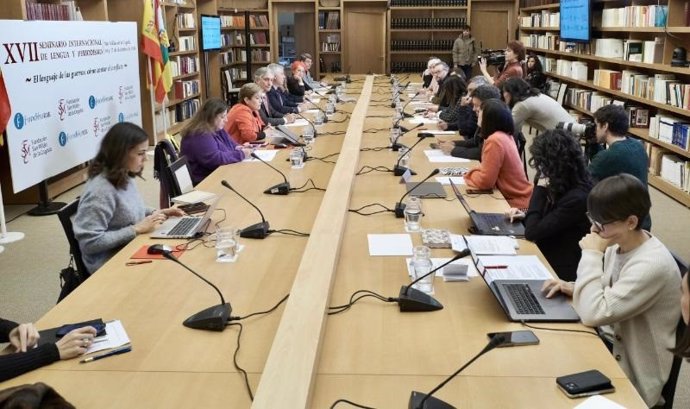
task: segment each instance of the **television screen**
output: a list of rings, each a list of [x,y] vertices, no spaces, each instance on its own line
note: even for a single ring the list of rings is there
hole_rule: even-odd
[[[590,0],[562,0],[560,3],[560,41],[590,42],[591,16],[591,9]]]
[[[203,51],[220,50],[222,45],[221,42],[221,20],[219,16],[201,15],[201,25],[202,49]]]

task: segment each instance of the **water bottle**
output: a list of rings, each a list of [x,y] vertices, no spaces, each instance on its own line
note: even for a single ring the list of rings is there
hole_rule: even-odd
[[[326,106],[326,108],[325,110],[327,115],[331,115],[335,113],[335,103],[329,101]]]
[[[430,256],[430,249],[425,246],[418,246],[414,248],[413,258],[411,262],[412,263],[413,275],[412,279],[414,280],[427,274],[434,268]],[[427,294],[434,294],[433,283],[433,273],[413,285],[414,288]]]
[[[412,196],[408,200],[404,210],[405,230],[408,232],[421,232],[421,223],[422,215],[421,200],[417,197]]]

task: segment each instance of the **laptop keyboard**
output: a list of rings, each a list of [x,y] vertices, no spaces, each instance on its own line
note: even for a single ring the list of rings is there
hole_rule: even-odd
[[[545,313],[528,284],[520,283],[513,284],[502,284],[508,293],[513,302],[513,305],[519,314],[542,315]]]
[[[199,217],[183,217],[175,226],[175,227],[170,230],[167,235],[170,236],[187,236],[191,235],[194,231],[200,219]]]
[[[484,222],[493,227],[494,226],[503,225],[507,220],[504,215],[498,214],[481,214],[481,218],[482,218]]]

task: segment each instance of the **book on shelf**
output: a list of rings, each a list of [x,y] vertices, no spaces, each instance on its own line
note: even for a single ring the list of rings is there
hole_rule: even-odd
[[[267,16],[263,14],[253,14],[249,16],[250,29],[251,28],[269,28],[269,25]]]
[[[655,40],[647,40],[643,42],[643,53],[642,62],[650,64],[657,64],[662,63],[663,56],[664,40],[662,37],[655,37]]]
[[[183,101],[175,106],[175,116],[176,122],[181,122],[186,120],[192,117],[196,112],[200,106],[200,100],[197,98],[189,100]]]
[[[234,28],[245,29],[245,19],[243,15],[232,16],[226,15],[221,15],[221,27],[226,28]]]
[[[649,128],[649,109],[643,107],[631,105],[627,105],[625,108],[628,114],[629,122],[629,127],[640,128]]]
[[[27,20],[46,20],[69,21],[82,21],[83,19],[82,15],[76,0],[64,0],[59,3],[61,4],[45,3],[39,3],[35,0],[26,0],[25,5]]]
[[[178,46],[177,51],[194,51],[196,48],[196,41],[195,36],[191,35],[193,36],[182,36],[178,37]]]
[[[186,81],[179,80],[175,81],[174,80],[173,89],[175,99],[181,99],[186,98],[199,93],[200,91],[200,84],[199,80],[188,80]]]
[[[606,58],[619,59],[623,59],[623,40],[615,38],[599,38],[595,40],[595,56]]]
[[[602,18],[601,27],[605,28],[626,27],[664,27],[666,24],[668,9],[668,5],[636,5],[616,8],[604,8],[602,11]]]
[[[192,13],[180,13],[175,16],[177,27],[182,28],[195,28],[195,21],[194,14]]]
[[[690,166],[688,161],[671,153],[664,153],[661,157],[659,176],[687,193],[689,190],[690,186]]]
[[[621,86],[621,78],[622,74],[621,71],[605,69],[594,69],[593,83],[597,86],[613,90],[620,90]]]
[[[627,39],[629,40],[624,40],[624,59],[628,61],[638,62],[642,62],[643,54],[643,41],[641,40]]]

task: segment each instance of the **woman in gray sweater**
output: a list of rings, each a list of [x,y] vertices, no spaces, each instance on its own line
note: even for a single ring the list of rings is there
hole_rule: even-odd
[[[73,224],[75,235],[79,243],[85,265],[91,275],[118,251],[139,234],[151,232],[169,216],[181,216],[185,213],[175,207],[156,211],[151,208],[146,208],[133,180],[134,176],[141,176],[147,157],[148,137],[144,130],[135,124],[125,122],[114,125],[104,136],[98,153],[89,166],[89,179],[83,192]]]
[[[516,131],[521,131],[523,123],[536,128],[539,132],[555,129],[559,122],[574,122],[573,118],[556,100],[534,88],[522,78],[510,78],[504,82],[501,88],[503,99],[510,106]]]

